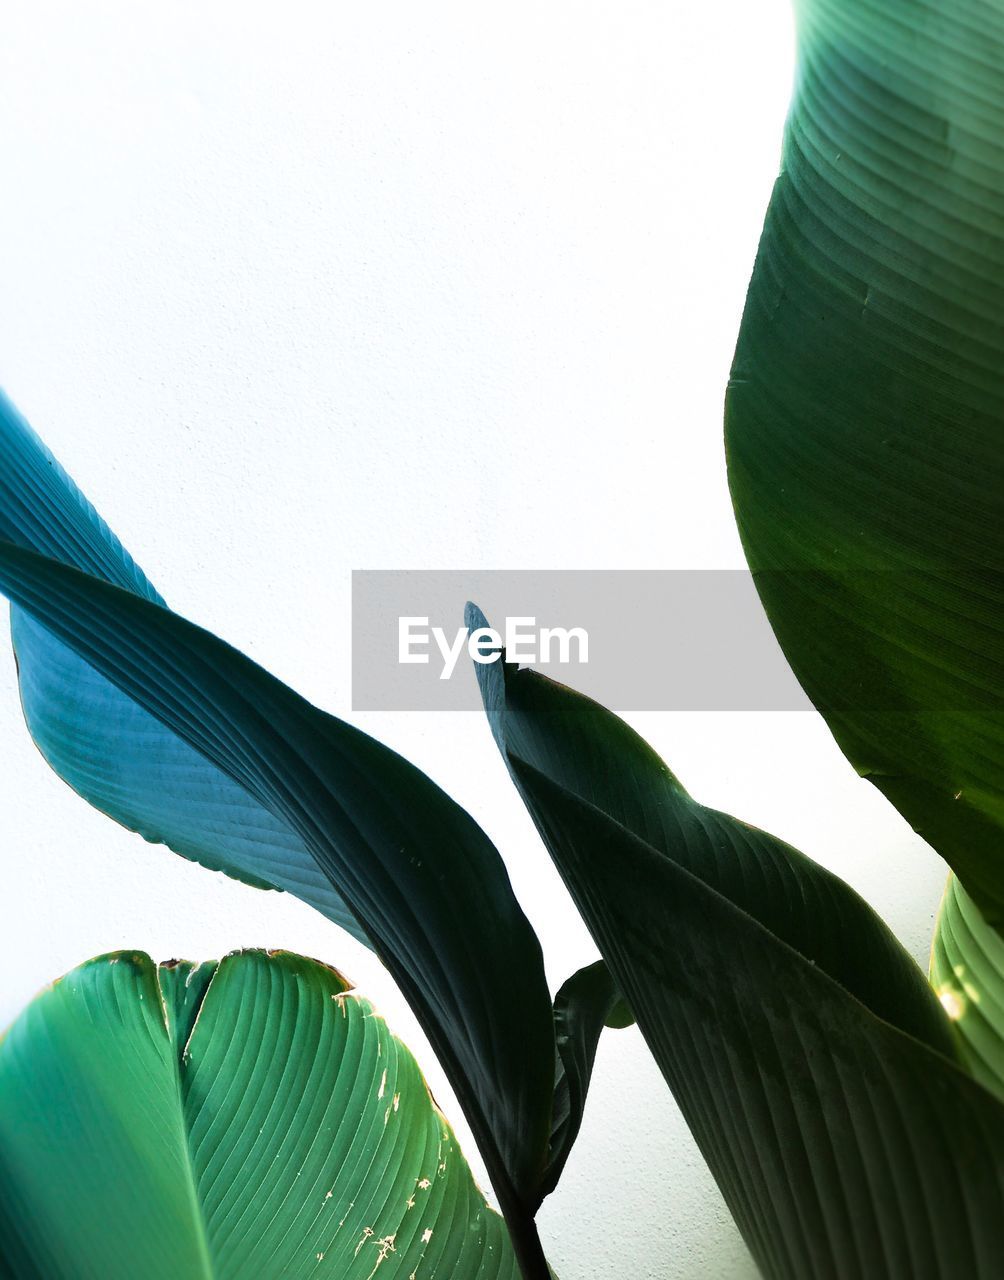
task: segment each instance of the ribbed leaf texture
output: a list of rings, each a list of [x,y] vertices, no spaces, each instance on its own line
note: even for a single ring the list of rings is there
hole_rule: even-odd
[[[478,1142],[528,1277],[548,1275],[531,1218],[540,1202],[548,1163],[556,1061],[553,1015],[537,938],[514,898],[504,865],[495,848],[473,820],[420,771],[372,738],[316,708],[232,647],[156,603],[9,542],[0,542],[0,589],[116,686],[240,785],[299,836],[312,858],[349,905],[419,1018],[456,1091]]]
[[[782,169],[766,217],[729,385],[726,430],[730,483],[744,548],[776,635],[802,684],[858,771],[873,781],[950,864],[991,924],[1004,922],[1004,332],[1004,14],[999,0],[798,0],[799,77],[785,135]]]
[[[11,630],[17,661],[22,708],[33,739],[52,768],[90,803],[124,826],[199,863],[260,887],[290,890],[368,946],[364,931],[304,846],[299,836],[231,779],[15,606],[11,610]],[[0,531],[6,537],[163,605],[163,599],[9,400],[0,392]]]
[[[960,1036],[964,1059],[972,1074],[1004,1099],[1004,940],[999,931],[985,921],[975,903],[952,874],[947,884],[936,927],[931,960],[931,982]]]
[[[323,1280],[408,1280],[436,1276],[475,1280],[515,1280],[519,1273],[502,1219],[487,1206],[411,1055],[369,1005],[334,970],[296,955],[254,951],[235,953],[218,963],[157,966],[144,954],[124,952],[98,958],[71,972],[33,1001],[0,1043],[0,1249],[11,1280],[248,1280]]]
[[[638,735],[599,706],[529,671],[497,666],[477,669],[489,719],[518,788],[660,1067],[762,1273],[773,1280],[992,1280],[1004,1255],[1004,1106],[960,1067],[952,1024],[919,970],[874,912],[846,885],[783,842],[695,802]]]

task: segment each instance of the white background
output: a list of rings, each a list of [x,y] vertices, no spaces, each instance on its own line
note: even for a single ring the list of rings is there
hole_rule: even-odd
[[[791,75],[792,33],[785,0],[683,6],[652,0],[611,3],[174,3],[42,3],[9,8],[1,53],[0,380],[175,608],[219,632],[327,709],[349,715],[349,575],[352,568],[711,568],[743,565],[728,499],[721,441],[722,394],[759,229],[776,166]],[[435,1092],[464,1136],[456,1106],[408,1012],[371,957],[296,900],[239,886],[125,833],[77,799],[41,763],[20,721],[12,660],[0,654],[1,1020],[8,1021],[41,984],[92,954],[122,946],[201,959],[245,944],[292,948],[326,959],[352,974],[418,1054]],[[545,1246],[562,1280],[751,1277],[753,1266],[636,1030],[605,1035],[582,1134],[561,1186],[540,1215]],[[942,867],[875,791],[855,776],[811,713],[634,716],[696,796],[771,829],[844,875],[873,902],[923,962],[941,885]],[[478,715],[367,716],[363,726],[417,761],[477,816],[504,853],[519,897],[543,939],[553,986],[595,954],[514,794]]]

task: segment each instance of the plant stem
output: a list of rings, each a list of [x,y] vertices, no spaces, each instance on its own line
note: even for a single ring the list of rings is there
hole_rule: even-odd
[[[523,1280],[552,1280],[552,1274],[545,1257],[534,1218],[525,1207],[508,1196],[500,1196],[500,1203]]]

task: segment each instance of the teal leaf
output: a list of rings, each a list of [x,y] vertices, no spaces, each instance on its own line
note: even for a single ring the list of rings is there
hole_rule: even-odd
[[[408,762],[359,731],[318,709],[227,644],[146,598],[4,541],[0,545],[0,588],[65,645],[239,784],[297,835],[321,872],[336,886],[414,1010],[441,1062],[474,1131],[528,1277],[547,1275],[531,1219],[540,1201],[549,1140],[555,1070],[552,1012],[538,940],[517,903],[499,853],[469,815]]]
[[[30,733],[47,763],[81,796],[121,825],[198,863],[261,888],[287,890],[307,902],[369,947],[370,943],[357,920],[308,853],[300,837],[238,785],[16,606],[11,607],[11,624],[22,706]],[[8,399],[0,393],[0,533],[5,537],[161,604],[163,599]]]

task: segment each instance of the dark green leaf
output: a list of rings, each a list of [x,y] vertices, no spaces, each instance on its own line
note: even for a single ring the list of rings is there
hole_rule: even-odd
[[[537,810],[547,813],[550,847],[671,1088],[757,1263],[766,1276],[788,1280],[904,1280],[994,1280],[1004,1248],[1004,1107],[952,1062],[873,1014],[836,982],[693,874],[526,765],[516,766]]]
[[[1004,253],[1004,21],[999,5],[979,0],[940,5],[912,0],[807,0],[799,6],[799,75],[785,136],[783,163],[766,219],[729,386],[726,421],[730,485],[746,553],[775,632],[796,674],[857,770],[876,784],[954,868],[991,923],[1004,921]]]
[[[493,732],[505,759],[527,763],[699,877],[828,974],[879,1015],[951,1056],[956,1050],[954,1038],[922,972],[877,914],[845,882],[781,840],[695,802],[654,751],[624,722],[593,701],[561,685],[507,663],[478,666],[477,673]],[[469,613],[470,625],[488,625],[473,608]],[[539,825],[542,818],[529,803]]]
[[[665,1076],[760,1268],[770,1278],[988,1280],[997,1275],[1004,1242],[1004,1107],[959,1067],[952,1028],[920,972],[872,910],[842,882],[775,838],[696,803],[635,733],[597,705],[534,674],[499,665],[478,670],[495,735],[547,845]]]
[[[633,1016],[624,1004],[604,962],[600,960],[577,971],[560,988],[554,1001],[554,1016],[558,1056],[549,1163],[544,1183],[544,1194],[549,1194],[557,1185],[580,1128],[590,1079],[601,1032],[605,1026],[624,1027],[633,1023]]]

